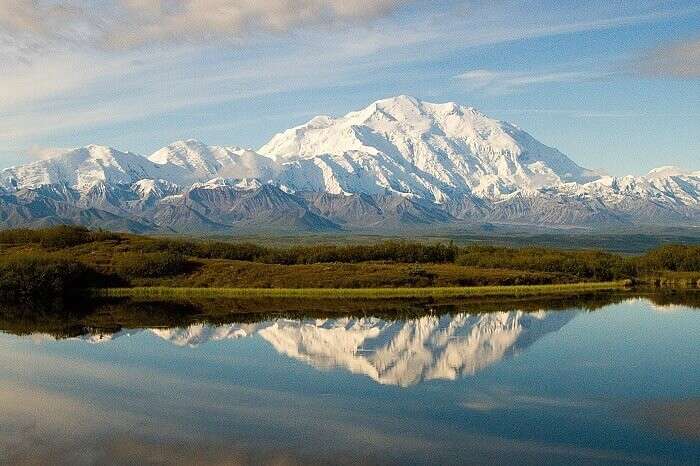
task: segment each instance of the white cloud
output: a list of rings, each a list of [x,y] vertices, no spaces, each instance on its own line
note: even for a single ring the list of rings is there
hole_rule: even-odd
[[[256,56],[243,56],[204,65],[197,53],[207,54],[207,49],[163,51],[154,60],[149,53],[132,53],[118,57],[104,57],[92,54],[76,54],[57,57],[36,57],[28,64],[20,63],[13,68],[19,72],[0,77],[0,139],[15,148],[23,147],[35,137],[154,117],[183,109],[214,105],[222,105],[266,95],[329,86],[340,86],[356,83],[359,75],[365,80],[373,79],[369,71],[381,63],[376,60],[366,61],[350,59],[364,55],[364,51],[341,47],[337,51],[306,44],[298,50],[267,53],[263,61]]]
[[[46,35],[52,34],[54,30],[51,26],[70,19],[73,10],[67,2],[60,2],[56,4],[50,4],[29,0],[0,0],[0,24],[13,31]]]
[[[68,148],[48,147],[32,146],[25,152],[29,159],[34,160],[45,160],[57,157],[71,150]]]
[[[33,0],[0,0],[0,27],[15,35],[23,35],[34,40],[56,40],[118,48],[130,48],[157,43],[182,42],[202,42],[219,39],[238,40],[263,33],[276,33],[287,32],[298,27],[313,25],[333,25],[361,22],[387,15],[410,0],[162,0],[97,0],[89,4],[68,0],[41,1]]]
[[[222,40],[240,44],[250,39],[314,27],[332,31],[342,27],[370,23],[374,20],[389,16],[407,6],[407,13],[421,16],[421,21],[412,24],[449,33],[456,40],[466,40],[466,45],[591,30],[648,22],[697,12],[700,8],[676,9],[652,9],[641,4],[619,7],[612,15],[610,9],[595,2],[582,7],[562,3],[561,8],[541,5],[539,1],[525,2],[510,0],[495,2],[472,2],[465,0],[437,0],[433,2],[414,0],[93,0],[86,2],[75,0],[0,0],[0,33],[10,34],[13,40],[37,46],[46,42],[121,49],[173,43],[209,43]],[[465,27],[455,27],[454,20],[462,20]],[[407,28],[401,36],[409,36],[413,31]]]
[[[514,92],[533,85],[552,83],[574,82],[578,82],[597,79],[605,75],[598,73],[572,71],[562,72],[511,72],[497,71],[482,69],[476,69],[467,71],[455,77],[462,85],[471,90],[482,91],[491,94],[505,94]]]
[[[700,39],[682,41],[653,50],[641,58],[638,63],[634,66],[635,70],[650,76],[683,78],[686,79],[696,79],[700,78]]]

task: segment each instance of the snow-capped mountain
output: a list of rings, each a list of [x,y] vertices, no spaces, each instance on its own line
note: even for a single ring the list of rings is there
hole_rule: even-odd
[[[185,141],[178,141],[152,154],[148,159],[157,164],[163,166],[173,165],[182,168],[189,176],[188,182],[205,181],[215,178],[255,178],[265,180],[274,179],[279,171],[279,168],[275,161],[250,150],[234,147],[208,146],[198,141],[190,139]]]
[[[94,145],[71,150],[56,157],[0,171],[0,221],[4,227],[73,223],[136,231],[205,232],[228,233],[249,229],[312,230],[399,228],[421,225],[483,222],[546,226],[589,226],[669,223],[696,226],[700,223],[700,173],[664,166],[643,176],[607,177],[581,167],[557,150],[546,146],[515,126],[486,117],[474,109],[452,103],[432,104],[405,95],[379,101],[339,118],[319,116],[302,125],[277,134],[257,151],[232,147],[210,146],[194,140],[177,141],[147,157]]]
[[[109,147],[93,145],[71,150],[50,159],[42,160],[26,165],[1,170],[0,183],[7,188],[25,188],[51,184],[66,184],[74,187],[88,189],[91,185],[101,182],[112,184],[130,184],[143,179],[179,179],[185,174],[184,170],[178,169],[174,166],[155,164],[142,156],[128,152],[122,152]]]
[[[596,174],[579,166],[555,149],[545,146],[515,126],[489,118],[470,107],[462,107],[454,103],[438,104],[422,102],[407,95],[375,102],[366,108],[337,119],[324,116],[317,117],[305,124],[276,135],[259,152],[287,165],[282,178],[283,182],[300,190],[325,191],[338,194],[362,192],[372,194],[388,191],[414,194],[440,203],[464,193],[473,193],[480,197],[496,199],[523,188],[530,189],[570,182],[586,182],[598,178]]]
[[[372,317],[298,320],[284,319],[245,324],[232,324],[216,326],[197,324],[185,328],[153,329],[147,331],[177,346],[196,347],[205,343],[258,336],[280,353],[320,369],[338,368],[369,377],[381,384],[409,386],[433,379],[452,380],[474,374],[506,358],[516,355],[547,334],[557,331],[575,317],[577,311],[533,312],[512,311],[479,314],[431,315],[404,321],[392,321]],[[125,330],[113,335],[87,335],[79,338],[92,343],[104,343],[123,335],[134,334],[134,330]]]

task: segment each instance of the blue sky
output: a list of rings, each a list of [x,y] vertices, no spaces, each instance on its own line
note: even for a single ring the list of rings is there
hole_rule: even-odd
[[[479,108],[488,115],[518,124],[544,143],[555,146],[583,166],[618,174],[641,174],[656,166],[673,165],[700,170],[700,6],[696,1],[522,1],[294,0],[95,0],[87,3],[68,0],[0,0],[0,59],[4,65],[0,78],[0,168],[55,154],[56,149],[96,143],[147,154],[175,140],[193,137],[212,144],[258,147],[279,131],[301,123],[318,114],[340,115],[391,95],[408,94],[430,101],[454,101]]]

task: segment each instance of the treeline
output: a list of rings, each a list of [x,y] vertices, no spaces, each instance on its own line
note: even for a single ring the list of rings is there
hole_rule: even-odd
[[[456,260],[456,264],[482,268],[503,268],[526,271],[534,271],[566,274],[583,280],[604,281],[637,277],[640,270],[639,258],[629,257],[598,251],[567,251],[532,247],[516,249],[512,248],[481,246],[468,246],[462,250]]]
[[[249,243],[238,243],[160,239],[154,239],[133,245],[146,252],[166,252],[204,259],[220,259],[248,261],[284,265],[295,265],[340,262],[345,263],[355,263],[373,261],[381,261],[407,263],[443,263],[454,262],[460,250],[452,244],[428,244],[400,241],[385,241],[373,244],[359,245],[334,245],[294,246],[286,248],[272,248]]]
[[[663,245],[638,256],[626,256],[600,251],[572,251],[535,247],[515,248],[473,245],[461,249],[455,262],[460,265],[484,268],[503,268],[515,270],[561,273],[584,279],[600,281],[634,278],[660,272],[700,272],[700,246],[672,245]]]
[[[640,264],[641,268],[652,271],[700,272],[700,246],[670,245],[665,245],[650,251],[640,258]]]
[[[14,245],[23,244],[37,244],[47,248],[66,248],[88,243],[102,241],[120,239],[121,235],[101,230],[92,230],[82,227],[63,225],[56,226],[42,229],[18,229],[0,230],[0,244],[10,244]]]
[[[442,263],[453,262],[459,253],[459,248],[451,244],[427,244],[404,241],[385,241],[374,244],[358,245],[336,245],[294,246],[286,248],[268,247],[245,242],[235,243],[231,242],[158,238],[130,235],[122,235],[104,231],[92,231],[82,227],[66,226],[62,225],[38,230],[20,229],[0,231],[0,244],[37,244],[50,249],[61,249],[94,242],[111,241],[128,243],[130,249],[145,253],[168,253],[202,259],[219,259],[249,261],[273,264],[291,265],[333,262],[354,263],[372,261],[383,261],[409,263]]]

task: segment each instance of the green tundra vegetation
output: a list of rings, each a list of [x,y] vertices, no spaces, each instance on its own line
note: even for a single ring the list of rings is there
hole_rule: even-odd
[[[4,253],[0,259],[0,301],[6,302],[21,301],[29,301],[50,299],[67,291],[83,288],[108,286],[118,284],[115,278],[106,276],[91,266],[68,255],[63,253],[28,251]]]
[[[62,296],[80,289],[139,287],[182,288],[180,295],[185,288],[238,289],[372,289],[364,294],[380,295],[392,288],[436,288],[488,286],[494,287],[630,281],[643,284],[697,286],[700,279],[700,246],[665,245],[636,256],[589,250],[575,251],[536,247],[519,248],[479,245],[459,247],[452,243],[426,243],[403,241],[386,241],[358,244],[287,246],[266,246],[249,242],[230,242],[142,236],[89,230],[81,227],[58,226],[37,230],[21,229],[0,231],[0,299],[7,302]]]

